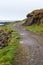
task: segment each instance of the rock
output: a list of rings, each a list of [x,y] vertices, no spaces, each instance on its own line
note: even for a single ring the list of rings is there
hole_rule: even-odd
[[[24,25],[30,25],[34,24],[41,25],[39,24],[43,23],[43,9],[39,9],[41,10],[35,10],[28,14],[27,17],[26,21],[25,21]]]
[[[0,49],[4,48],[4,47],[8,46],[9,38],[11,34],[12,30],[11,32],[7,32],[7,33],[2,30],[0,30]]]

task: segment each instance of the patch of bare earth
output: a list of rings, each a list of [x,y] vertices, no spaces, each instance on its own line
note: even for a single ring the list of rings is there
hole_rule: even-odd
[[[15,55],[15,59],[16,61],[12,64],[15,65],[43,65],[43,37],[40,36],[31,32],[26,30],[27,29],[22,28],[21,24],[15,24],[14,27],[16,30],[17,31],[19,32],[21,38],[20,41],[21,46],[18,47],[20,48],[17,48],[18,51]],[[20,50],[21,51],[19,51],[19,50]]]

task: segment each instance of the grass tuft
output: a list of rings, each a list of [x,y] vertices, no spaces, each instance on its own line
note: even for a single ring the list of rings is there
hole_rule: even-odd
[[[30,26],[26,26],[26,29],[39,34],[43,35],[43,24],[37,25],[34,24]]]

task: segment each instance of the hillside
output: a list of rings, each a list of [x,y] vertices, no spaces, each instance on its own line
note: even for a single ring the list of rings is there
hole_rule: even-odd
[[[7,24],[3,26],[0,26],[0,65],[12,65],[15,60],[15,54],[17,53],[17,49],[19,48],[17,48],[19,45],[19,36],[18,32],[17,32],[13,29],[13,25],[10,23],[11,24]]]
[[[38,33],[42,35],[43,35],[43,9],[39,9],[41,10],[35,10],[28,14],[27,14],[26,18],[27,16],[26,20],[23,25],[25,25],[26,29],[27,29],[36,33]]]
[[[39,25],[39,24],[43,23],[43,9],[39,9],[41,10],[35,10],[28,14],[27,14],[26,18],[27,16],[26,23],[25,21],[24,25],[30,25],[35,24]]]

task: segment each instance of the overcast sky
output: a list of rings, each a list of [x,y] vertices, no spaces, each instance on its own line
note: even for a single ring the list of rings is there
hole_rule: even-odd
[[[0,20],[17,20],[25,18],[27,13],[31,12],[33,10],[43,8],[43,0],[0,0]]]

